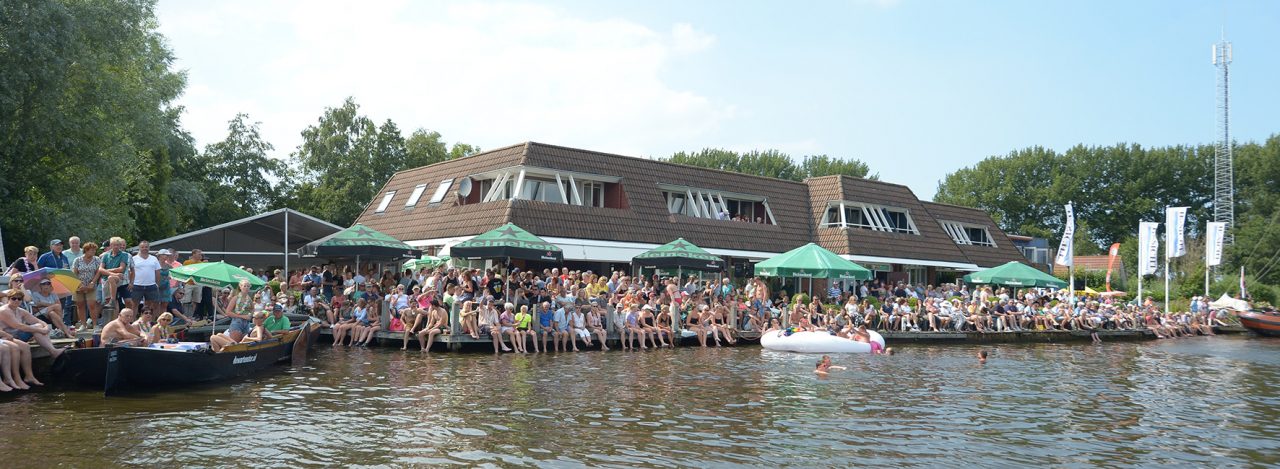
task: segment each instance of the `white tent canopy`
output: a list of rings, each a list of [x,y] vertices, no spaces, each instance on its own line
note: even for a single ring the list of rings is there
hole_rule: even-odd
[[[1235,299],[1224,293],[1220,298],[1210,303],[1210,309],[1228,309],[1238,311],[1249,311],[1249,304],[1243,300]]]
[[[153,252],[166,248],[175,250],[184,258],[194,249],[201,249],[208,260],[222,260],[235,265],[257,268],[297,265],[298,259],[297,249],[306,244],[340,231],[342,227],[288,208],[263,213],[149,243]]]

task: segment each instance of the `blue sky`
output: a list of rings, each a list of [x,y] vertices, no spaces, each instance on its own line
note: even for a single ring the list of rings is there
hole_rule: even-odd
[[[226,122],[238,112],[248,112],[283,159],[297,147],[301,130],[350,95],[372,119],[393,119],[406,133],[418,127],[439,131],[447,139],[493,148],[530,140],[641,157],[666,156],[675,151],[715,147],[742,150],[776,148],[794,155],[817,154],[860,158],[885,180],[909,185],[922,198],[932,198],[938,181],[949,172],[1017,148],[1039,145],[1061,150],[1078,143],[1104,145],[1125,142],[1153,145],[1208,143],[1214,139],[1215,75],[1210,53],[1224,26],[1236,53],[1232,69],[1232,131],[1236,141],[1259,140],[1280,131],[1280,54],[1280,2],[1258,1],[980,1],[851,0],[830,2],[686,1],[606,2],[287,2],[162,0],[157,8],[162,30],[189,77],[184,121],[201,146],[224,138]]]

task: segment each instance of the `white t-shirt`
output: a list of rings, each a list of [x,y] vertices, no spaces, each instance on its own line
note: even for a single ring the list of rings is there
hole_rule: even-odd
[[[148,256],[144,258],[139,255],[135,255],[131,257],[134,271],[134,286],[152,286],[156,285],[156,272],[161,269],[161,264],[156,256]]]

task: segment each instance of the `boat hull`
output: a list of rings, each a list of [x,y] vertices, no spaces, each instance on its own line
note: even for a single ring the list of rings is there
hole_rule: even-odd
[[[222,352],[214,353],[208,350],[179,350],[137,347],[104,347],[68,350],[52,367],[55,382],[85,387],[96,387],[102,389],[109,395],[131,390],[171,387],[214,382],[242,377],[288,360],[298,352],[305,354],[306,348],[312,343],[317,331],[315,325],[307,324],[275,338],[253,343],[232,345]]]
[[[1260,335],[1275,337],[1280,337],[1280,315],[1255,312],[1240,312],[1238,316],[1243,327]]]
[[[838,337],[825,332],[813,332],[805,331],[788,334],[781,330],[771,330],[763,333],[760,339],[761,347],[771,350],[804,353],[872,353],[872,348],[871,344]],[[875,331],[867,331],[872,341],[878,343],[882,349],[885,343],[883,337]]]

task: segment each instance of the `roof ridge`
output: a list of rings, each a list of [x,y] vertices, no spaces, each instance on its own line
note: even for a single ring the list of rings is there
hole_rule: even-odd
[[[743,176],[777,182],[796,184],[804,184],[804,181],[796,181],[792,180],[732,171],[677,163],[661,160],[643,157],[631,156],[585,149],[564,146],[530,141],[528,144],[582,152],[612,157],[637,159],[644,160],[657,164],[711,171],[732,175]]]

